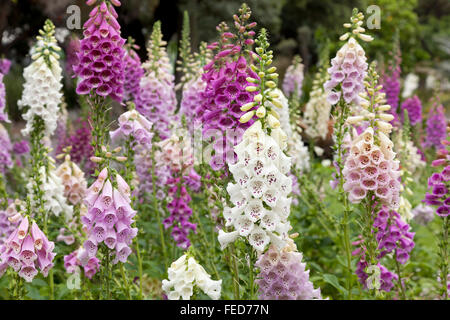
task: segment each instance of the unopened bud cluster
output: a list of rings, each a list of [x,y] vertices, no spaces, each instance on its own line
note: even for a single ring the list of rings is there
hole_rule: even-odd
[[[278,73],[276,73],[276,67],[271,67],[273,55],[273,50],[267,50],[269,46],[269,42],[267,40],[267,33],[265,29],[261,29],[258,39],[255,42],[258,46],[252,56],[255,61],[260,63],[258,67],[253,63],[250,67],[258,76],[258,78],[247,77],[247,81],[252,84],[246,87],[246,91],[251,92],[259,91],[259,93],[253,97],[253,101],[244,104],[241,108],[242,111],[248,111],[238,120],[242,123],[246,123],[255,116],[260,119],[264,119],[271,128],[274,129],[280,127],[280,117],[273,107],[282,108],[282,104],[279,100],[280,96],[276,91],[277,85]]]

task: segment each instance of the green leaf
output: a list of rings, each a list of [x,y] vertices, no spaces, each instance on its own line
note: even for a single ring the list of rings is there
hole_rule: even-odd
[[[331,274],[325,274],[324,273],[323,278],[326,283],[328,283],[334,287],[341,292],[345,292],[346,290],[345,288],[340,285],[338,280],[336,276]]]
[[[37,278],[36,278],[32,281],[32,285],[35,285],[40,287],[44,287],[48,286],[48,283],[45,281],[41,279]]]

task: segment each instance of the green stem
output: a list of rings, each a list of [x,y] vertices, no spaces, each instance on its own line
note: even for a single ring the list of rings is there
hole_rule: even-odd
[[[141,258],[139,242],[137,238],[136,239],[135,243],[135,247],[137,254],[138,265],[139,281],[139,297],[138,295],[139,300],[142,300],[143,298],[143,287],[142,283],[143,275],[142,258]]]
[[[239,274],[236,256],[236,249],[234,244],[233,242],[230,249],[232,262],[233,287],[234,291],[234,299],[237,300],[240,298],[239,285]]]
[[[342,197],[343,205],[344,207],[343,218],[341,222],[341,228],[343,232],[343,239],[342,239],[346,257],[347,263],[347,285],[348,299],[351,300],[352,294],[351,290],[352,286],[353,274],[352,276],[351,257],[350,233],[349,230],[349,215],[351,211],[349,206],[348,199],[345,193],[343,185],[344,185],[344,180],[343,171],[344,165],[343,161],[344,151],[342,147],[345,130],[344,126],[349,110],[347,103],[341,103],[341,113],[339,117],[338,124],[338,128],[336,136],[337,142],[337,154],[338,156],[337,161],[339,168],[339,197]]]
[[[156,212],[157,218],[157,222],[159,227],[161,244],[163,252],[165,266],[165,270],[169,269],[168,268],[168,260],[164,235],[163,224],[162,226],[160,214],[158,207],[158,201],[156,195],[156,185],[155,164],[155,149],[153,144],[152,143],[152,148],[151,152],[152,152],[151,156],[152,160],[151,172],[152,180],[152,191],[153,207]]]
[[[448,295],[448,287],[447,289],[448,281],[448,236],[450,225],[449,218],[448,216],[443,218],[443,225],[440,249],[441,264],[440,265],[440,275],[442,286],[443,295],[445,300],[448,300],[449,296]]]
[[[124,264],[122,263],[120,263],[120,270],[125,287],[125,292],[128,299],[129,300],[131,300],[131,296],[129,284],[126,274],[125,275]]]
[[[396,268],[398,276],[398,283],[399,289],[401,296],[402,300],[406,300],[406,295],[405,290],[402,283],[401,270],[399,262],[397,260],[397,251],[395,251],[395,255],[394,258],[396,266]]]
[[[250,284],[250,300],[254,299],[255,292],[255,288],[254,269],[254,249],[252,248],[250,253],[249,260],[249,266]]]

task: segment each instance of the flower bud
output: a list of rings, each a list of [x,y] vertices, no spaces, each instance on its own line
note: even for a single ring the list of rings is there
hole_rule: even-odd
[[[255,112],[256,111],[250,111],[246,113],[239,119],[240,124],[241,123],[246,123],[254,116]]]
[[[376,124],[381,131],[387,134],[391,132],[392,128],[392,125],[384,121],[376,121]]]
[[[273,81],[268,81],[266,84],[268,87],[274,89],[272,88],[276,88],[276,83]]]
[[[377,110],[380,111],[387,111],[391,109],[391,106],[389,105],[381,105],[377,107]]]
[[[256,111],[256,116],[259,118],[263,118],[266,114],[266,108],[263,106],[259,107]]]
[[[261,102],[262,100],[262,95],[260,94],[258,94],[254,96],[254,101],[257,102]]]
[[[121,162],[125,162],[127,159],[127,157],[123,156],[119,156],[115,158],[116,161]]]
[[[357,124],[364,120],[364,117],[362,116],[352,116],[347,118],[347,123],[350,124]]]
[[[280,97],[278,93],[274,91],[270,91],[268,95],[272,98],[276,99]]]
[[[250,102],[248,103],[247,103],[242,106],[241,105],[241,109],[240,107],[241,111],[245,111],[243,112],[247,111],[252,108],[255,104],[254,102]]]
[[[350,33],[346,32],[348,33],[346,33],[341,36],[340,36],[339,40],[344,41],[348,39],[350,35]]]
[[[269,114],[267,118],[268,123],[271,128],[275,129],[280,127],[280,121],[273,116],[274,115]]]
[[[248,86],[244,89],[248,92],[254,92],[258,90],[258,87],[254,86]]]
[[[269,112],[269,113],[279,120],[280,118],[279,114],[273,109],[272,108]]]
[[[103,162],[104,159],[99,157],[93,156],[94,157],[90,157],[90,160],[95,163],[99,163]]]
[[[272,100],[272,104],[276,107],[281,109],[282,108],[284,107],[282,105],[278,100],[274,99]]]
[[[364,34],[359,33],[358,36],[360,39],[366,42],[369,42],[373,40],[374,38],[371,36]]]
[[[379,118],[382,120],[389,122],[393,120],[394,118],[394,116],[390,114],[388,114],[382,113],[384,114],[380,114]]]

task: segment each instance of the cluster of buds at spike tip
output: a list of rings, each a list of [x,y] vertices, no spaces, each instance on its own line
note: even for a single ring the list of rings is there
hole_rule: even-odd
[[[122,163],[126,161],[128,157],[118,155],[118,153],[120,153],[122,149],[121,147],[118,147],[112,150],[110,150],[110,148],[111,147],[102,145],[99,153],[98,156],[91,156],[90,160],[95,163],[103,163],[112,160]]]
[[[257,67],[254,63],[249,67],[257,74],[258,78],[247,77],[247,81],[252,84],[246,87],[246,91],[251,92],[259,91],[259,93],[253,97],[253,101],[244,104],[241,108],[242,111],[247,112],[238,120],[242,123],[245,123],[249,121],[255,116],[259,119],[265,120],[269,126],[274,129],[280,127],[280,115],[276,112],[274,107],[282,108],[281,102],[279,101],[280,95],[276,92],[278,75],[276,72],[276,67],[271,67],[273,56],[273,50],[268,50],[269,44],[267,37],[267,31],[263,28],[255,42],[258,46],[252,56],[255,61],[260,63]]]
[[[364,15],[362,12],[358,12],[358,9],[354,8],[352,13],[352,17],[350,19],[350,23],[345,23],[343,26],[348,29],[350,29],[350,30],[342,35],[339,39],[342,41],[346,41],[349,37],[353,37],[355,36],[364,41],[369,42],[373,40],[373,37],[369,35],[364,34],[365,30],[362,26],[364,22]]]
[[[161,21],[156,21],[153,26],[152,32],[147,46],[147,54],[148,58],[146,62],[143,63],[142,67],[149,73],[154,72],[157,77],[161,70],[168,71],[167,68],[171,67],[166,51],[165,47],[167,44],[167,42],[163,40],[163,35],[161,31]]]
[[[177,66],[176,69],[177,71],[182,73],[181,77],[180,82],[176,87],[177,91],[179,89],[187,83],[198,74],[200,61],[196,60],[193,55],[191,49],[190,27],[189,14],[187,11],[184,11],[183,20],[182,32],[182,36],[179,45],[179,55],[180,59],[176,61]]]
[[[240,45],[243,46],[245,45],[250,46],[254,43],[254,40],[250,38],[254,36],[255,32],[250,30],[256,26],[256,22],[247,23],[251,15],[251,11],[249,7],[243,2],[239,10],[239,16],[235,14],[233,17],[234,21],[234,25],[237,30],[237,34],[240,41]]]
[[[33,50],[32,59],[37,61],[41,56],[50,67],[59,60],[60,56],[61,48],[57,45],[57,41],[54,35],[55,33],[55,27],[51,20],[47,19],[45,22],[43,29],[39,30],[40,35],[36,37],[39,43]]]
[[[218,42],[214,42],[207,46],[208,49],[213,50],[218,49],[219,53],[216,54],[212,62],[205,66],[205,70],[209,70],[215,62],[219,62],[219,66],[221,64],[223,59],[231,55],[238,54],[244,50],[241,49],[250,49],[254,42],[253,37],[256,33],[252,29],[256,26],[257,22],[249,22],[251,15],[251,10],[244,2],[239,10],[239,15],[235,14],[233,15],[234,25],[236,33],[231,32],[228,26],[225,22],[221,22],[215,29],[220,33],[220,38]]]
[[[376,71],[376,63],[374,62],[370,64],[368,75],[364,83],[366,90],[359,93],[361,110],[361,115],[352,116],[347,119],[347,123],[354,125],[357,125],[364,121],[368,121],[370,126],[384,138],[389,139],[388,137],[392,130],[392,126],[389,122],[393,120],[394,116],[387,112],[392,108],[386,102],[386,94],[381,90],[383,89],[382,85],[378,84],[379,75]]]

